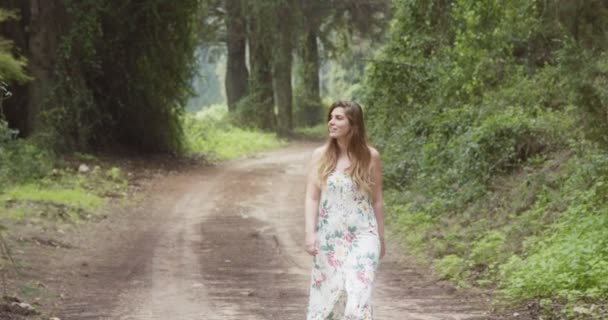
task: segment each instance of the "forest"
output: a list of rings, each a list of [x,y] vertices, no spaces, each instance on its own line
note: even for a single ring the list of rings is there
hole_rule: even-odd
[[[500,310],[524,310],[540,319],[600,319],[608,316],[608,104],[608,2],[604,0],[262,0],[47,0],[43,1],[3,0],[0,7],[0,227],[10,236],[16,198],[34,186],[86,186],[88,182],[74,182],[78,173],[61,170],[65,156],[84,159],[91,154],[167,154],[180,158],[194,156],[221,160],[242,156],[246,147],[277,148],[292,140],[324,137],[326,110],[335,99],[353,99],[364,107],[369,140],[382,154],[385,194],[386,222],[391,235],[422,264],[429,266],[437,277],[464,289],[488,290]],[[93,184],[104,192],[123,184],[120,170],[109,168]],[[4,248],[0,271],[7,270],[11,260]]]

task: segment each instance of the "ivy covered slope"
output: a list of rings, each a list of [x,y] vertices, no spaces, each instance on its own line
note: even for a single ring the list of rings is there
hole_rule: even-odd
[[[608,291],[608,136],[608,41],[608,7],[603,1],[552,1],[398,0],[393,3],[395,12],[390,39],[367,70],[365,100],[372,139],[382,152],[388,192],[387,221],[402,237],[410,249],[433,264],[437,273],[460,284],[496,288],[502,301],[538,306],[535,311],[563,318],[589,318],[606,315]]]

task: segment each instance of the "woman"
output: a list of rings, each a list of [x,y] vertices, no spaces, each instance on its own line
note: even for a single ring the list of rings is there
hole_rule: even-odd
[[[367,144],[362,111],[358,104],[346,101],[338,101],[331,106],[328,115],[329,138],[325,145],[316,149],[313,153],[306,189],[305,212],[305,250],[315,258],[311,276],[310,298],[308,307],[307,320],[345,319],[372,319],[371,293],[376,268],[385,251],[381,164],[379,153]]]

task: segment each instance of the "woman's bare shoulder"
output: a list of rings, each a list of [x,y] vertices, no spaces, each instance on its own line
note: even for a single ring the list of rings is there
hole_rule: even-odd
[[[371,146],[368,146],[369,149],[371,154],[372,159],[379,159],[380,157],[380,152],[379,154],[378,150]]]
[[[315,148],[312,154],[312,160],[315,161],[319,160],[324,153],[327,148],[327,146],[326,145],[322,145],[322,146]]]

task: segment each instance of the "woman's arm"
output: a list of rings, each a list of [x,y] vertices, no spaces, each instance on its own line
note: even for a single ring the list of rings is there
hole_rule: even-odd
[[[378,231],[381,244],[381,248],[380,259],[384,256],[385,252],[384,235],[384,219],[383,196],[383,185],[382,168],[380,156],[377,150],[371,148],[372,161],[371,166],[371,180],[372,182],[371,199],[378,226]]]
[[[316,229],[320,196],[321,191],[318,185],[317,172],[317,165],[322,153],[322,148],[317,148],[313,153],[309,167],[306,187],[305,206],[305,250],[311,255],[316,255],[318,248],[318,243],[316,237]]]

